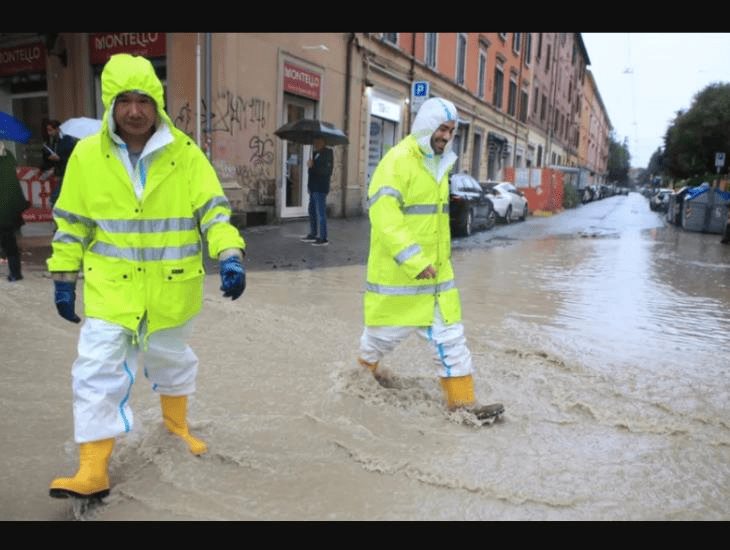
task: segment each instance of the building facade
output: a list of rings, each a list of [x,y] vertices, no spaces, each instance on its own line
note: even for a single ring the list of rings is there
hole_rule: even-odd
[[[505,179],[505,169],[588,163],[598,172],[601,152],[591,157],[592,145],[600,152],[608,124],[585,121],[585,68],[590,63],[579,33],[4,33],[0,34],[0,108],[23,120],[34,133],[29,145],[14,144],[21,165],[40,166],[42,121],[46,118],[101,117],[100,74],[110,55],[121,52],[144,55],[151,60],[166,89],[166,109],[177,127],[191,136],[207,152],[242,227],[306,216],[308,200],[306,160],[311,156],[311,146],[278,139],[274,133],[282,124],[302,118],[317,118],[333,123],[349,136],[349,145],[335,147],[335,167],[327,206],[333,216],[361,215],[367,208],[367,186],[376,164],[391,147],[406,135],[420,103],[428,96],[443,96],[454,102],[460,111],[454,147],[460,158],[455,168],[483,181]],[[596,89],[589,110],[599,120],[608,120]],[[594,132],[584,156],[579,150],[586,131]]]

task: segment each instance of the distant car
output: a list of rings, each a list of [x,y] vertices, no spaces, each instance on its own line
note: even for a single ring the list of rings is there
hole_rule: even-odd
[[[449,213],[452,233],[456,235],[463,235],[468,236],[472,234],[474,229],[478,227],[491,228],[496,224],[496,217],[492,203],[476,179],[465,173],[453,174],[450,178],[450,188]]]
[[[505,182],[487,181],[480,184],[487,193],[488,198],[492,201],[496,215],[506,223],[509,223],[515,219],[525,220],[529,213],[528,202],[523,193],[516,188],[511,182]]]

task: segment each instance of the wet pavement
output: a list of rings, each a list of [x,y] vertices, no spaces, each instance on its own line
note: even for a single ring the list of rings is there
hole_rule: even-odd
[[[274,225],[247,227],[241,231],[247,244],[245,265],[248,271],[274,270],[291,270],[310,269],[358,264],[365,265],[367,258],[370,226],[367,216],[353,218],[328,220],[329,246],[321,247],[301,242],[300,238],[308,233],[309,225],[308,219],[289,221]],[[23,268],[33,271],[45,270],[45,261],[51,255],[52,223],[33,223],[24,225],[19,243],[23,252]],[[217,262],[205,255],[206,270],[210,273],[218,272]]]

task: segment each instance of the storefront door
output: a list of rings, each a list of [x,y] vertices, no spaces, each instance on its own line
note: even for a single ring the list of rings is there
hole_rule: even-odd
[[[282,197],[280,211],[281,218],[301,217],[308,215],[308,205],[309,197],[307,189],[308,172],[307,161],[311,153],[311,145],[305,145],[285,140],[283,150],[284,164],[282,170],[281,195]],[[284,103],[285,123],[291,122],[305,118],[314,118],[314,102],[299,97],[287,96]]]

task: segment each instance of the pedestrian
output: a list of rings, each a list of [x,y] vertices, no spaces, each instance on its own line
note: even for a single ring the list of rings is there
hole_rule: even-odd
[[[309,242],[316,246],[325,246],[329,244],[327,230],[326,198],[330,188],[330,180],[333,169],[333,150],[325,146],[325,139],[319,135],[313,139],[314,148],[313,158],[308,161],[308,180],[309,202],[308,209],[310,225],[310,233],[301,239],[305,242]]]
[[[51,497],[102,497],[109,493],[108,464],[116,437],[133,429],[133,416],[128,401],[140,354],[144,354],[144,374],[159,395],[165,428],[182,439],[195,456],[207,452],[206,443],[190,434],[186,418],[188,398],[195,390],[198,359],[186,342],[192,330],[191,321],[201,309],[204,278],[202,237],[206,238],[209,257],[219,260],[223,296],[236,300],[245,290],[245,271],[242,264],[244,241],[230,221],[231,210],[212,165],[193,141],[175,127],[164,108],[164,88],[147,58],[118,53],[108,60],[101,75],[102,100],[105,109],[101,131],[79,141],[69,161],[64,180],[64,189],[53,212],[58,226],[48,264],[55,286],[55,304],[61,317],[77,324],[81,320],[75,312],[75,289],[77,273],[83,266],[85,320],[80,332],[77,357],[72,368],[74,437],[79,446],[80,467],[74,477],[53,479],[50,488]]]
[[[457,109],[450,101],[440,98],[430,98],[422,104],[414,121],[411,133],[390,150],[379,163],[369,185],[368,198],[371,229],[364,308],[365,327],[360,340],[359,363],[370,370],[381,385],[387,385],[387,378],[379,367],[381,359],[414,331],[429,342],[449,410],[464,409],[474,414],[479,421],[499,416],[504,409],[500,403],[483,406],[477,404],[474,393],[472,357],[466,343],[461,317],[461,306],[451,261],[451,239],[448,214],[449,194],[448,174],[457,157],[451,150],[457,119]]]
[[[5,146],[4,142],[0,141],[0,247],[6,256],[9,270],[7,280],[11,282],[22,280],[21,259],[16,233],[24,223],[21,213],[28,208],[28,203],[23,193],[18,180],[16,170],[16,161],[14,156]]]
[[[56,179],[57,183],[49,198],[51,206],[55,205],[61,190],[63,178],[68,161],[75,145],[78,140],[68,135],[64,135],[60,128],[60,122],[57,120],[48,120],[44,127],[44,133],[46,137],[42,150],[43,158],[42,168],[44,171],[52,169]]]

